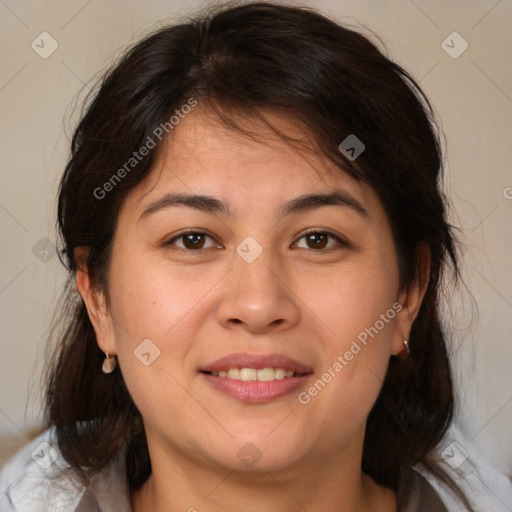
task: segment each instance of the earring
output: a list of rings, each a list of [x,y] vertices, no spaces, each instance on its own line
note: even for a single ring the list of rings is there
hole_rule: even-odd
[[[103,362],[102,368],[102,372],[105,374],[109,374],[113,372],[116,368],[117,366],[117,358],[115,355],[111,356],[107,353],[105,353],[106,357]]]
[[[398,356],[400,359],[404,359],[408,357],[410,353],[409,341],[408,340],[404,340],[404,348],[398,355]]]

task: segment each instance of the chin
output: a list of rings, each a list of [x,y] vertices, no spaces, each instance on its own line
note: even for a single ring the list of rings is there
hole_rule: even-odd
[[[226,445],[225,449],[214,454],[213,459],[227,470],[234,472],[248,472],[257,473],[276,472],[284,470],[298,463],[305,446],[298,439],[296,443],[288,433],[284,438],[279,436],[268,435],[271,430],[266,430],[258,435],[254,433],[250,436],[237,436]],[[217,444],[217,449],[221,448]]]

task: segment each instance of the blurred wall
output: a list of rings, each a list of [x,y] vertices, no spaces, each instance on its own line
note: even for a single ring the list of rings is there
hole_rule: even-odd
[[[460,395],[459,419],[472,448],[486,451],[497,466],[512,474],[512,392],[511,379],[512,275],[510,269],[512,246],[512,30],[512,2],[490,0],[430,0],[348,0],[344,1],[312,0],[303,3],[349,24],[364,24],[382,39],[392,56],[418,80],[435,106],[446,136],[446,191],[454,203],[453,222],[463,229],[465,286],[449,297],[454,360]],[[64,165],[77,112],[73,110],[77,98],[83,98],[99,72],[107,68],[124,47],[156,27],[206,5],[195,0],[67,1],[1,0],[0,5],[0,138],[2,145],[0,196],[0,435],[24,437],[40,424],[41,390],[39,380],[48,326],[65,274],[55,254],[55,199],[58,179]]]

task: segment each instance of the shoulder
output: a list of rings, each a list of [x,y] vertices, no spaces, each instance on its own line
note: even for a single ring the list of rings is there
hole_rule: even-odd
[[[431,452],[437,464],[447,473],[465,495],[476,510],[491,510],[495,512],[510,512],[512,508],[512,483],[510,479],[491,464],[464,435],[456,425],[451,425],[443,441]],[[425,478],[441,499],[448,512],[459,512],[461,507],[460,501],[450,489],[438,478],[428,471],[424,465],[420,463],[412,468]]]
[[[54,429],[48,429],[18,452],[14,456],[4,467],[0,472],[0,511],[5,512],[40,512],[48,510],[59,512],[67,512],[74,511],[86,490],[73,475],[68,465],[64,460],[60,452],[56,441]]]
[[[95,476],[91,485],[87,487],[81,483],[76,473],[64,459],[58,447],[55,428],[51,428],[44,432],[16,454],[0,472],[0,512],[130,512],[129,488],[126,473],[126,451],[122,450],[104,466],[102,470]]]

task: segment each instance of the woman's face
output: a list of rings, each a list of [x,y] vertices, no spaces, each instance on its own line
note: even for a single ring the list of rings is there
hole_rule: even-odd
[[[379,393],[391,354],[401,352],[414,315],[409,296],[399,293],[397,258],[388,220],[375,193],[317,156],[301,154],[257,124],[246,124],[267,140],[259,143],[224,127],[211,115],[194,111],[172,131],[172,141],[148,178],[128,194],[120,211],[114,239],[109,279],[111,314],[94,321],[99,344],[103,351],[116,354],[129,391],[142,415],[153,460],[165,454],[234,471],[273,471],[298,469],[302,463],[355,453],[361,446],[366,418]],[[272,121],[287,133],[298,136],[293,124],[274,117]]]

